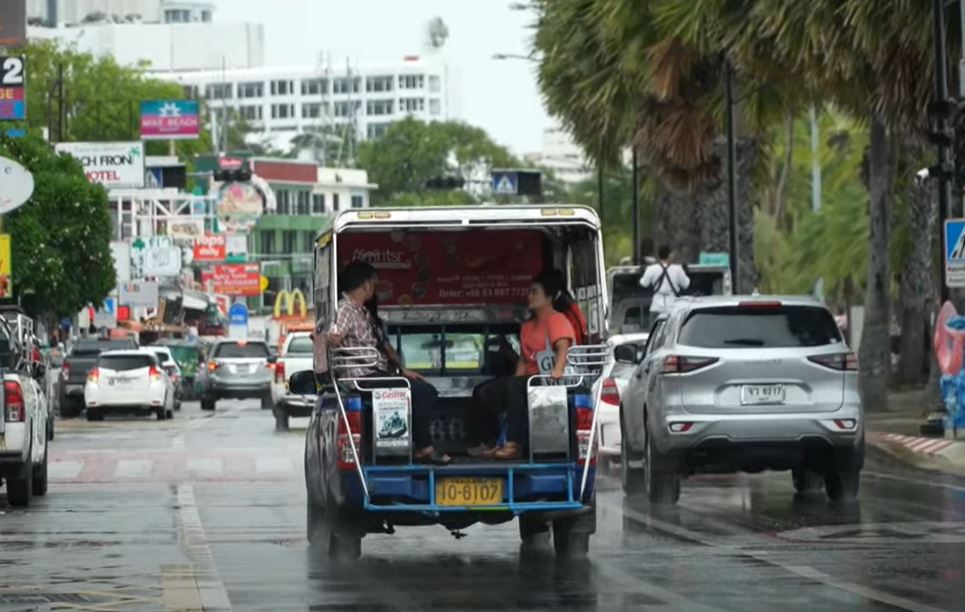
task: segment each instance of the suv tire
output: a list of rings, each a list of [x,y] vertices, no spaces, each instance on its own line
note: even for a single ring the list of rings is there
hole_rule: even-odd
[[[212,398],[207,398],[203,396],[202,397],[200,402],[201,406],[201,410],[206,411],[214,411],[216,408],[216,400]]]
[[[791,472],[793,485],[797,493],[802,494],[812,494],[820,492],[825,484],[820,473],[817,473],[806,468],[800,468],[792,468]]]
[[[279,432],[285,432],[289,431],[290,417],[281,406],[274,406],[272,410],[275,421],[275,430]]]
[[[274,403],[272,399],[270,394],[260,397],[261,407],[262,410],[270,410],[274,407]]]
[[[652,446],[650,433],[645,430],[645,463],[644,474],[648,498],[651,503],[673,505],[679,500],[680,492],[680,476],[672,462],[662,455]]]
[[[636,458],[629,444],[629,436],[622,432],[627,432],[622,406],[620,412],[621,448],[621,483],[623,491],[627,495],[632,495],[644,492],[646,484],[644,470],[639,468],[631,468],[630,461]]]
[[[846,454],[828,468],[824,475],[825,490],[828,497],[831,501],[850,501],[857,498],[860,486],[860,473],[863,466],[863,443],[854,450]]]

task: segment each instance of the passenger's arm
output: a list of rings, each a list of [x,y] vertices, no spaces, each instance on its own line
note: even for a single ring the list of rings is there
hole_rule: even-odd
[[[526,364],[524,360],[521,355],[517,362],[516,369],[514,375],[516,377],[523,377],[527,376],[527,369]]]
[[[405,369],[400,357],[393,347],[390,344],[386,343],[381,346],[390,363],[394,365],[404,377],[413,380],[424,380],[424,377],[420,374],[414,371]]]
[[[568,348],[573,344],[571,338],[563,338],[556,341],[553,346],[555,354],[555,364],[550,376],[554,379],[558,380],[563,377],[567,363]]]

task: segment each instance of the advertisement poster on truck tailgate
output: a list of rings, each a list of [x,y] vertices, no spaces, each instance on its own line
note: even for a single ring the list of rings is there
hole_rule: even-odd
[[[400,231],[389,234],[345,234],[339,238],[340,269],[353,260],[367,261],[377,269],[379,276],[377,291],[381,304],[403,306],[441,304],[525,304],[533,277],[542,270],[543,236],[538,232],[522,230],[494,231],[477,231],[430,234]]]
[[[409,419],[410,391],[406,388],[390,388],[372,390],[373,409],[375,420],[375,444],[377,449],[402,449],[407,450],[409,446]]]

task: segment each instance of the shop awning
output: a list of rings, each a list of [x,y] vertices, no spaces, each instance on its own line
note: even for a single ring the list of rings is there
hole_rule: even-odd
[[[182,308],[199,311],[206,311],[209,305],[208,299],[193,294],[193,292],[185,291],[182,297]]]

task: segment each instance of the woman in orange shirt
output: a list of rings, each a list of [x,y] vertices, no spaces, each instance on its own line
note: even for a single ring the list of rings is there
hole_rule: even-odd
[[[492,407],[505,407],[507,423],[506,443],[503,447],[495,449],[480,449],[483,456],[497,459],[512,460],[521,458],[528,414],[527,381],[532,376],[544,374],[558,380],[564,375],[569,347],[573,345],[576,334],[567,316],[554,308],[554,302],[566,288],[561,285],[562,273],[550,270],[542,273],[534,279],[528,298],[528,306],[532,317],[523,324],[520,331],[521,353],[514,376],[496,379],[481,389],[477,396],[480,403],[475,409],[492,412]]]

